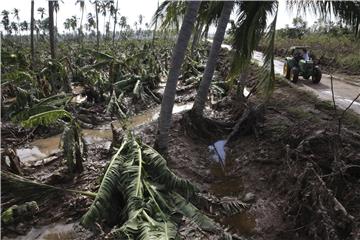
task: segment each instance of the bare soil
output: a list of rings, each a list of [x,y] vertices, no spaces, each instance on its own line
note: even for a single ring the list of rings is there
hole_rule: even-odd
[[[171,130],[168,165],[179,175],[190,180],[201,189],[202,193],[222,197],[237,197],[251,204],[249,209],[243,213],[231,216],[218,216],[204,206],[203,210],[226,228],[230,232],[257,240],[308,239],[333,239],[354,240],[360,238],[360,119],[352,113],[345,115],[340,136],[337,135],[338,127],[331,104],[320,101],[310,94],[296,89],[283,82],[279,82],[273,95],[266,106],[264,121],[258,124],[257,134],[243,135],[226,147],[226,163],[224,169],[213,159],[208,147],[214,139],[190,136],[185,132],[181,114],[175,115]],[[84,172],[72,178],[67,175],[61,155],[54,161],[40,167],[24,169],[24,174],[29,178],[67,188],[96,191],[99,185],[100,178],[111,156],[110,152],[94,144],[89,146],[87,159],[84,165]],[[40,211],[35,217],[12,226],[2,226],[1,232],[3,236],[13,237],[25,234],[32,227],[38,227],[57,222],[69,223],[78,221],[91,204],[91,199],[81,196],[60,193],[53,196],[44,196],[43,201],[39,202]],[[240,115],[245,106],[230,97],[221,102],[221,115],[214,109],[209,116],[219,116],[223,119],[232,120],[237,111]],[[185,219],[180,229],[180,236],[184,239],[214,239],[218,238],[200,230]],[[153,143],[157,123],[153,122],[134,129],[141,137],[148,145]],[[2,193],[2,209],[11,206],[14,202],[6,193]],[[253,96],[246,105],[254,105],[260,102],[260,98]],[[73,239],[95,239],[92,235],[79,235]],[[103,226],[101,232],[110,230]],[[227,138],[220,135],[219,140]]]

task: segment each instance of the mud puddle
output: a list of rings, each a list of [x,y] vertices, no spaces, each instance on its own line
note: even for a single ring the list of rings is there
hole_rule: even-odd
[[[244,213],[239,213],[229,216],[221,218],[220,221],[222,224],[226,226],[229,232],[235,233],[239,235],[246,236],[250,236],[254,233],[256,225],[256,221],[254,217],[249,213],[247,212],[242,212]]]
[[[231,155],[227,157],[225,143],[226,145],[226,140],[220,140],[208,146],[211,164],[210,165],[210,173],[213,179],[209,186],[208,191],[218,197],[232,197],[241,198],[244,194],[244,186],[243,181],[241,176],[234,175],[232,171],[235,163],[235,161],[231,157]],[[229,232],[236,234],[245,236],[249,236],[254,233],[256,225],[256,218],[247,211],[239,213],[228,216],[222,216],[217,219]]]
[[[18,148],[16,152],[22,162],[26,165],[30,165],[34,162],[46,158],[52,154],[60,152],[60,144],[61,134],[59,134],[54,136],[42,139],[38,139],[26,145],[22,148]],[[87,145],[95,144],[99,147],[109,149],[111,144],[112,137],[112,133],[110,123],[100,126],[95,129],[83,129],[82,132],[85,141]],[[159,117],[160,109],[160,105],[159,107],[146,111],[143,113],[130,118],[126,124],[127,128],[131,129],[154,121]],[[186,104],[180,105],[174,105],[173,113],[179,113],[191,109],[193,103],[191,102]],[[116,122],[112,122],[116,127],[120,127],[120,123]]]
[[[1,239],[5,240],[66,240],[71,240],[80,239],[77,237],[79,237],[75,230],[75,228],[77,224],[54,224],[46,226],[39,228],[32,228],[28,234],[24,236],[19,236],[15,238],[11,238],[5,237]]]

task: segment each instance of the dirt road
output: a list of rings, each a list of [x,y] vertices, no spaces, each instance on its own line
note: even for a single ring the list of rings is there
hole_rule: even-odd
[[[347,107],[360,92],[360,76],[339,76],[335,75],[333,78],[334,92],[336,105],[343,109]],[[323,74],[320,84],[314,84],[309,80],[305,80],[301,77],[296,85],[300,88],[314,93],[321,99],[325,100],[332,101],[331,82],[329,74]],[[274,63],[275,68],[275,72],[282,75],[283,71],[283,66],[284,62],[280,60],[275,60]],[[261,52],[255,51],[253,57],[261,66],[263,62],[263,55]],[[355,101],[351,107],[353,111],[360,115],[360,98]],[[226,44],[222,44],[222,47],[231,50],[231,46]],[[351,77],[351,81],[347,80]]]
[[[340,76],[334,75],[333,80],[334,92],[336,105],[344,109],[349,106],[349,105],[353,100],[360,92],[360,75],[352,82],[347,81],[346,76]],[[310,80],[306,80],[301,77],[296,85],[300,88],[315,93],[320,99],[332,101],[331,82],[329,74],[323,74],[320,84],[313,84]],[[275,72],[282,75],[283,71],[283,66],[284,62],[280,60],[275,60],[274,63],[275,68]],[[356,100],[351,107],[352,110],[359,114],[360,114],[360,99]],[[263,53],[255,51],[253,58],[262,65]],[[354,78],[357,76],[353,76]]]

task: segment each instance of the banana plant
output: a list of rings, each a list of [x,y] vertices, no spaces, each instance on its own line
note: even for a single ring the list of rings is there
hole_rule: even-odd
[[[223,234],[230,238],[232,236],[227,234],[210,218],[203,213],[189,201],[197,197],[197,188],[187,180],[180,178],[167,167],[166,160],[157,152],[152,148],[135,138],[131,133],[124,136],[121,144],[112,158],[105,173],[93,204],[82,218],[81,223],[85,227],[89,228],[93,227],[95,223],[104,220],[109,224],[115,226],[108,237],[114,239],[176,239],[180,220],[184,216],[188,218],[196,224],[203,230],[213,233]],[[244,205],[237,202],[232,202],[223,207],[233,213],[243,210]]]
[[[56,122],[61,121],[65,124],[64,130],[62,136],[62,146],[64,157],[67,163],[68,171],[71,173],[80,173],[83,169],[83,164],[82,164],[85,152],[85,143],[83,139],[81,134],[81,130],[75,118],[67,111],[63,109],[57,109],[44,112],[31,116],[26,120],[21,123],[23,127],[33,127],[41,125],[46,126],[50,126]],[[67,119],[68,121],[64,121]]]

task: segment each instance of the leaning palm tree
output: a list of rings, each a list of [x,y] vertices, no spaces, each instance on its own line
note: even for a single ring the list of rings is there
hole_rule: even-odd
[[[54,1],[49,1],[49,26],[50,44],[51,58],[54,59],[55,59],[56,55],[55,54],[55,39],[54,22],[54,15],[53,17],[54,9]]]
[[[185,56],[185,52],[192,32],[193,27],[200,5],[201,1],[187,1],[187,7],[183,22],[178,36],[177,42],[173,50],[173,55],[172,57],[170,70],[161,105],[161,109],[160,113],[158,131],[156,138],[155,146],[158,150],[163,152],[167,150],[168,142],[168,137],[169,131],[171,124],[172,113],[175,97],[178,78],[180,74],[181,66],[183,62]]]
[[[234,4],[234,1],[227,1],[223,3],[222,11],[213,41],[212,45],[203,76],[202,80],[201,80],[192,110],[192,112],[198,115],[202,115],[210,86],[215,69],[216,64],[218,59],[218,55],[220,51],[222,42],[223,42],[226,29]]]

